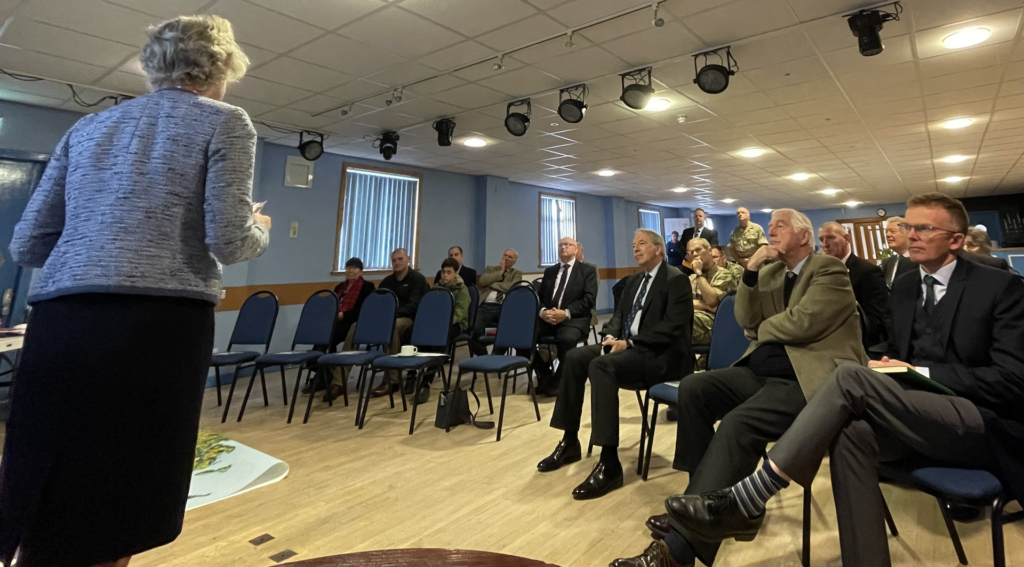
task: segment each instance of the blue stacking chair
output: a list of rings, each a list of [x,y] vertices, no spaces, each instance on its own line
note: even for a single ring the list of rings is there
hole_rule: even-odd
[[[494,343],[496,349],[504,349],[531,350],[531,355],[529,359],[523,357],[507,355],[489,355],[474,357],[459,364],[459,371],[454,387],[459,389],[463,372],[473,372],[474,385],[478,373],[483,373],[485,380],[488,373],[503,375],[502,394],[496,440],[500,442],[508,380],[512,372],[521,369],[529,369],[536,352],[534,348],[539,307],[540,303],[537,294],[528,282],[523,282],[527,285],[515,285],[504,298]],[[541,421],[533,383],[532,376],[527,371],[528,391],[532,394],[537,420]],[[488,398],[490,396],[488,384]]]
[[[342,353],[326,354],[318,359],[317,366],[325,371],[317,375],[326,376],[329,368],[344,366],[360,366],[360,371],[357,386],[360,390],[357,402],[357,412],[355,424],[361,429],[362,424],[360,419],[363,399],[363,387],[367,367],[375,360],[386,355],[385,350],[390,346],[395,324],[399,302],[392,290],[383,289],[376,291],[365,300],[353,336],[353,346],[358,349],[362,345],[366,345],[366,350],[352,354]],[[344,406],[348,406],[347,386],[344,396]]]
[[[432,288],[422,299],[417,308],[410,343],[418,348],[440,348],[443,353],[449,353],[449,332],[453,316],[454,302],[451,292],[441,288]],[[449,354],[404,357],[393,355],[373,359],[370,379],[366,380],[366,394],[360,419],[365,420],[373,378],[377,371],[397,370],[401,379],[408,370],[414,373],[413,404],[409,433],[413,434],[416,422],[420,382],[426,371],[432,368],[439,369],[447,390],[447,377],[444,366],[449,360]],[[403,412],[407,407],[403,387],[402,392]]]
[[[283,398],[287,406],[285,366],[299,365],[287,422],[291,423],[302,380],[302,373],[305,369],[308,374],[312,373],[313,364],[325,353],[312,349],[313,345],[332,344],[333,327],[338,311],[339,301],[337,296],[333,291],[321,290],[311,295],[304,304],[296,329],[290,351],[262,355],[254,361],[255,367],[237,419],[241,422],[255,379],[255,372],[259,371],[263,388],[266,406],[266,390],[264,368],[275,366],[280,367]],[[310,345],[310,350],[295,350],[298,345]],[[313,388],[309,396],[316,394]],[[309,414],[307,410],[305,424]]]
[[[479,289],[474,285],[470,283],[467,287],[471,299],[468,316],[468,324],[467,331],[456,336],[452,341],[449,354],[450,356],[448,374],[449,378],[452,373],[456,350],[459,346],[464,345],[468,347],[471,333],[475,325],[475,320],[479,299]],[[470,348],[470,355],[472,358],[472,351]]]
[[[888,464],[880,466],[879,473],[883,481],[919,490],[936,498],[960,564],[969,565],[956,528],[947,510],[947,504],[979,508],[991,507],[991,532],[993,548],[993,563],[995,567],[1006,567],[1003,526],[1024,519],[1024,510],[1006,514],[1005,507],[1015,499],[996,477],[988,471],[981,470],[940,467],[905,467],[898,464]],[[894,526],[886,509],[891,531]]]
[[[227,413],[240,369],[268,351],[279,310],[279,302],[277,297],[270,291],[259,291],[248,297],[239,311],[226,351],[212,354],[211,365],[215,371],[218,406],[222,405],[220,368],[224,366],[235,366],[222,422],[226,420]],[[263,352],[253,351],[231,351],[236,345],[263,345]]]

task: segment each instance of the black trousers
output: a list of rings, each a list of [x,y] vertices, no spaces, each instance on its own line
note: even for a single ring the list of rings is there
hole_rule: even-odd
[[[649,381],[645,375],[644,356],[635,349],[628,349],[615,354],[601,355],[602,345],[591,345],[574,349],[566,356],[561,389],[557,398],[550,426],[568,432],[579,432],[584,401],[586,380],[591,379],[592,443],[602,447],[617,447],[619,443],[619,390],[645,388],[662,380]]]
[[[484,335],[486,327],[497,327],[502,306],[501,304],[493,303],[483,303],[477,308],[475,325],[470,337],[470,348],[474,356],[482,356],[487,354],[487,348],[485,344],[480,343],[477,339]],[[504,354],[495,350],[494,354]]]
[[[554,381],[559,380],[562,374],[566,358],[569,352],[576,348],[584,333],[578,328],[564,324],[554,325],[541,321],[538,325],[537,337],[554,336],[556,340],[557,358],[559,364],[554,374]],[[533,362],[534,370],[540,379],[546,379],[552,376],[549,365],[535,355]]]
[[[696,494],[726,488],[743,479],[756,469],[768,443],[780,439],[807,403],[797,381],[791,378],[769,378],[758,376],[749,367],[733,367],[725,369],[689,375],[681,381],[678,394],[679,418],[677,425],[676,451],[673,467],[691,473],[685,494]],[[712,565],[720,544],[703,541],[683,531],[682,535],[689,541],[697,556],[705,565]],[[713,424],[721,420],[717,432]]]

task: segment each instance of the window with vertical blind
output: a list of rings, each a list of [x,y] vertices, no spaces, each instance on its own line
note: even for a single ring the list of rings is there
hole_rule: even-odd
[[[550,265],[558,262],[559,240],[565,237],[576,239],[576,228],[575,199],[556,195],[540,194],[540,251],[541,265]]]
[[[406,248],[414,268],[417,264],[419,199],[421,176],[372,167],[344,164],[338,218],[335,261],[333,271],[342,273],[346,261],[353,256],[362,260],[366,271],[391,271],[390,254],[397,248]]]
[[[660,214],[658,211],[645,209],[639,209],[639,224],[640,228],[651,230],[661,235],[661,227]]]

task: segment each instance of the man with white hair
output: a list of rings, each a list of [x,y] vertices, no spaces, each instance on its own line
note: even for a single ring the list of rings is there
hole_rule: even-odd
[[[695,495],[723,489],[743,479],[757,468],[768,443],[780,438],[828,376],[842,360],[865,365],[868,360],[861,342],[855,299],[845,265],[834,257],[813,254],[813,228],[806,215],[791,209],[776,210],[769,225],[769,243],[752,254],[736,294],[735,315],[751,342],[744,356],[730,368],[689,375],[680,382],[678,398],[679,414],[674,468],[691,473],[685,495]],[[615,567],[693,565],[697,557],[706,565],[713,565],[720,544],[679,528],[665,514],[648,518],[647,525],[656,540],[641,556],[617,560],[611,564]],[[666,504],[679,500],[675,495]]]
[[[487,355],[486,345],[478,341],[484,334],[487,328],[497,327],[504,298],[513,285],[522,280],[522,272],[514,267],[518,259],[518,252],[511,248],[504,251],[500,262],[495,266],[487,266],[484,272],[477,277],[477,284],[479,291],[479,307],[477,308],[475,325],[470,337],[470,348],[474,356]],[[493,354],[504,354],[502,351]]]
[[[888,246],[895,254],[884,260],[881,265],[887,286],[891,288],[896,278],[908,273],[913,273],[917,271],[917,265],[909,259],[909,242],[907,233],[899,226],[906,221],[902,217],[897,216],[888,218],[886,222],[885,235]]]
[[[865,319],[866,333],[862,338],[866,349],[887,341],[887,330],[891,323],[889,303],[889,294],[882,271],[879,267],[853,254],[851,238],[844,226],[836,222],[831,221],[820,225],[818,234],[822,253],[840,259],[847,268],[855,296]]]

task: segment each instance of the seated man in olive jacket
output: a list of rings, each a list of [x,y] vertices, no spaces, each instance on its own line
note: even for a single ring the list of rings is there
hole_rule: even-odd
[[[478,339],[484,335],[486,328],[497,327],[500,314],[505,295],[515,283],[522,281],[522,272],[514,267],[518,259],[518,253],[513,249],[508,249],[503,252],[502,258],[497,266],[488,266],[482,274],[478,275],[477,282],[479,290],[480,302],[476,315],[476,322],[470,338],[470,347],[475,357],[487,354],[486,344],[481,343]],[[495,352],[492,354],[505,354],[502,352]]]

